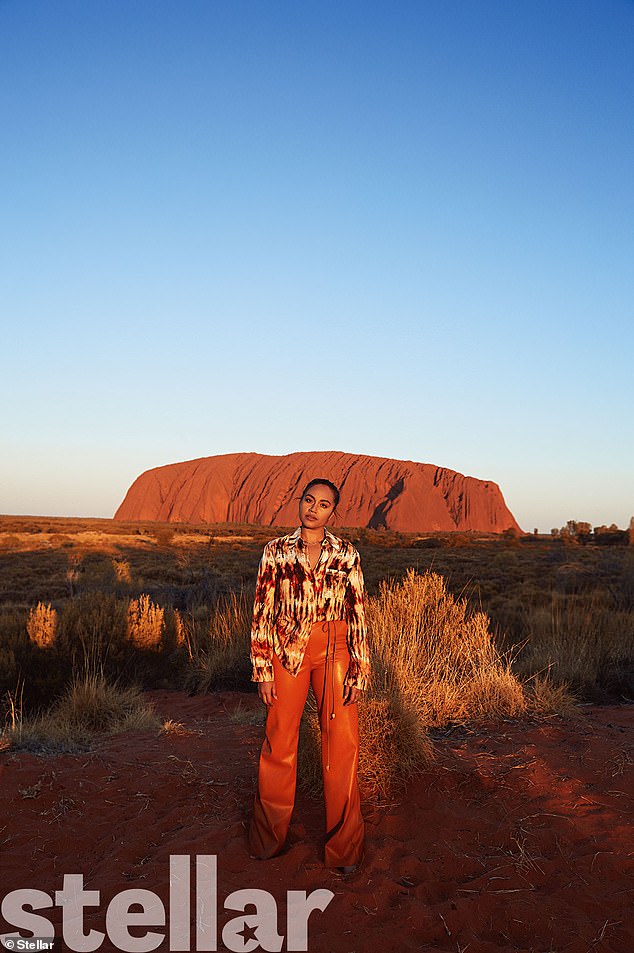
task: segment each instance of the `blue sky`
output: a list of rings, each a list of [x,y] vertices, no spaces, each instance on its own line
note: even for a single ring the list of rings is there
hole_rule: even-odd
[[[416,2],[269,2],[262,0],[0,0],[0,292],[2,327],[0,513],[111,516],[136,475],[150,467],[220,453],[334,449],[431,463],[497,482],[522,528],[547,531],[571,518],[625,526],[634,512],[633,363],[634,325],[634,3],[617,0],[424,0]]]

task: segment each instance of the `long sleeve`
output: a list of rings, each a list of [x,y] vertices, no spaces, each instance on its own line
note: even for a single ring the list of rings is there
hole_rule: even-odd
[[[256,584],[251,635],[251,649],[250,658],[252,666],[252,682],[273,681],[273,633],[277,566],[270,544],[266,544],[260,563]]]
[[[348,648],[350,656],[350,664],[344,680],[344,684],[355,686],[360,689],[366,689],[370,674],[370,663],[364,603],[365,595],[364,582],[359,553],[356,553],[353,563],[348,575],[345,610],[348,627]]]

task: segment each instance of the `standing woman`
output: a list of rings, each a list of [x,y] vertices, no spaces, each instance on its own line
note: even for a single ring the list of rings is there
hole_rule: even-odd
[[[267,708],[265,735],[260,754],[257,785],[248,838],[251,856],[267,860],[283,851],[294,805],[299,727],[310,683],[313,688],[320,716],[322,770],[326,816],[324,863],[347,874],[355,870],[363,856],[364,828],[357,777],[359,745],[357,701],[368,684],[370,668],[364,607],[364,584],[359,554],[352,544],[330,533],[326,527],[339,502],[339,489],[327,479],[312,479],[304,489],[299,504],[299,524],[293,533],[272,540],[264,546],[256,587],[251,638],[252,681],[258,682],[258,694]]]

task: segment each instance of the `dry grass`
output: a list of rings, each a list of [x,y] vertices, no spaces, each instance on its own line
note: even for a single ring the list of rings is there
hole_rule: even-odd
[[[90,650],[107,655],[118,645],[122,646],[126,642],[128,635],[127,623],[128,603],[124,600],[119,600],[113,593],[98,592],[83,593],[63,603],[60,613],[60,641],[69,653],[76,647],[81,651],[82,659]]]
[[[131,584],[132,580],[131,569],[129,561],[123,558],[113,557],[112,562],[113,569],[116,577],[119,582],[125,584]]]
[[[517,716],[528,709],[524,688],[512,671],[510,661],[501,657],[492,637],[488,618],[483,612],[470,612],[466,600],[453,597],[440,574],[428,572],[420,574],[409,568],[404,580],[382,583],[378,597],[368,599],[367,615],[372,647],[373,667],[372,679],[359,707],[360,758],[359,781],[365,796],[385,798],[431,764],[435,756],[428,729],[457,721],[477,720],[493,716]],[[303,719],[300,737],[299,774],[304,787],[315,794],[320,788],[320,731],[315,699],[311,692]]]
[[[161,722],[150,705],[145,703],[139,690],[134,687],[121,687],[115,684],[109,684],[101,674],[92,673],[75,680],[64,695],[57,701],[49,712],[27,719],[22,718],[21,712],[17,712],[0,736],[0,742],[14,749],[49,753],[85,750],[100,736],[125,731],[153,730],[161,728]]]
[[[441,574],[454,595],[468,594],[470,605],[487,613],[499,646],[526,644],[513,663],[514,673],[529,676],[548,667],[553,683],[568,683],[588,701],[634,697],[634,546],[583,544],[570,540],[530,537],[514,540],[480,534],[414,534],[355,529],[341,530],[361,551],[368,594],[375,596],[382,581],[402,578],[407,568]],[[29,608],[39,602],[52,604],[61,614],[69,598],[110,593],[134,598],[147,593],[154,603],[165,608],[167,628],[169,611],[177,608],[184,616],[202,609],[209,619],[217,599],[242,590],[251,592],[263,543],[287,527],[168,524],[170,542],[159,548],[156,542],[158,523],[37,517],[1,517],[0,522],[0,612]],[[1,691],[14,684],[16,670],[28,668],[28,656],[20,659],[15,644],[18,635],[0,637],[0,656],[7,651],[6,668],[0,657]],[[594,602],[592,625],[584,625],[580,605]],[[195,631],[197,643],[203,633]]]
[[[267,713],[264,703],[260,703],[258,707],[254,709],[243,705],[239,703],[231,712],[229,716],[230,720],[238,724],[251,725],[264,725],[266,721]]]
[[[359,769],[359,782],[364,796],[385,799],[392,793],[404,788],[406,782],[427,768],[435,759],[435,749],[425,727],[418,721],[414,712],[402,703],[402,697],[378,696],[370,692],[369,697],[362,702],[359,709],[360,756]]]
[[[618,699],[634,692],[634,548],[577,545],[549,539],[508,540],[471,534],[427,535],[359,530],[338,530],[360,548],[368,592],[368,616],[374,664],[373,680],[359,708],[362,743],[360,774],[365,790],[380,792],[419,769],[433,753],[427,730],[444,723],[522,713],[574,713],[575,692],[583,699],[608,690]],[[91,672],[106,663],[109,681],[121,677],[147,687],[252,689],[248,656],[253,584],[263,543],[289,528],[170,524],[165,533],[157,523],[117,523],[113,521],[0,517],[0,694],[13,691],[13,716],[19,722],[16,682],[25,672],[24,701],[32,706],[59,694],[83,661]],[[57,616],[53,638],[38,604]],[[309,705],[303,726],[303,738],[314,736]]]
[[[547,667],[554,682],[574,686],[583,694],[599,681],[606,686],[625,678],[630,667],[634,642],[634,615],[633,611],[609,607],[602,593],[594,592],[588,595],[573,594],[565,596],[553,592],[549,605],[528,608],[527,623],[530,629],[527,647],[516,666],[518,672],[530,674],[542,667]]]
[[[181,722],[178,722],[172,719],[166,719],[162,725],[162,733],[170,735],[183,736],[191,733],[189,729]]]
[[[57,630],[57,613],[50,603],[45,605],[39,601],[37,605],[31,609],[28,616],[26,625],[28,634],[32,643],[40,648],[49,648],[54,644]]]
[[[438,574],[431,572],[419,574],[410,568],[401,583],[390,581],[381,585],[378,598],[369,600],[367,616],[372,638],[374,665],[372,692],[384,697],[397,698],[404,709],[413,713],[417,721],[426,726],[440,726],[448,722],[497,715],[518,715],[527,708],[521,684],[512,671],[510,660],[501,656],[492,636],[488,617],[481,611],[471,612],[465,599],[458,599],[447,591],[445,580]]]
[[[130,601],[128,611],[128,636],[137,648],[155,650],[160,647],[165,626],[164,609],[152,603],[149,595],[143,594],[138,598]]]
[[[23,698],[24,682],[19,679],[18,680],[15,690],[6,692],[3,702],[4,714],[4,728],[0,729],[0,749],[9,746],[11,737],[22,728],[23,720]]]
[[[580,717],[579,699],[565,682],[553,682],[548,673],[538,673],[524,682],[528,710],[539,715],[558,714],[565,717],[572,718]]]
[[[238,680],[243,684],[249,680],[250,674],[249,656],[252,615],[252,599],[242,590],[220,600],[208,624],[207,633],[197,636],[195,621],[191,619],[182,636],[187,644],[193,667],[188,680],[191,687],[206,693],[213,687],[230,686]]]

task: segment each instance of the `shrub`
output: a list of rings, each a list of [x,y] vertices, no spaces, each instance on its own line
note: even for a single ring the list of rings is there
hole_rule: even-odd
[[[132,581],[130,564],[128,560],[114,557],[112,561],[112,565],[117,581],[124,584],[130,584]]]
[[[182,633],[187,642],[189,653],[196,667],[190,677],[190,683],[198,690],[207,691],[220,685],[225,688],[235,686],[240,688],[250,677],[250,636],[252,620],[252,599],[243,590],[220,599],[210,619],[206,636],[196,636],[194,616],[187,632]]]
[[[549,674],[538,673],[525,681],[524,686],[527,693],[527,702],[529,710],[542,714],[554,713],[570,717],[581,717],[574,694],[570,692],[569,687],[566,683],[554,683]]]
[[[31,642],[40,648],[48,648],[55,643],[57,628],[57,611],[49,604],[45,604],[38,602],[37,606],[30,610],[27,620],[27,631]]]
[[[159,548],[168,548],[172,543],[176,532],[174,527],[166,525],[159,528],[154,532],[154,536],[156,543]]]
[[[13,606],[1,606],[0,611],[0,694],[6,692],[14,685],[20,669],[31,654],[32,650],[26,626],[27,614],[26,608]]]
[[[128,611],[128,636],[137,648],[146,649],[157,649],[161,643],[164,627],[164,609],[152,603],[148,595],[142,594],[138,598],[130,601]]]
[[[368,622],[372,636],[374,659],[373,690],[398,701],[408,711],[413,712],[421,725],[440,726],[451,720],[463,720],[491,715],[516,714],[525,709],[525,701],[520,681],[512,674],[510,662],[501,657],[493,639],[487,615],[480,611],[469,613],[467,599],[457,599],[447,591],[443,577],[433,572],[417,573],[410,568],[402,582],[380,583],[378,598],[368,601]]]
[[[634,613],[630,611],[616,610],[605,604],[601,591],[588,594],[562,596],[553,591],[549,605],[527,607],[526,625],[531,637],[515,667],[520,672],[532,674],[547,668],[554,683],[569,685],[585,697],[600,697],[601,692],[606,691],[630,693],[634,679]]]
[[[107,658],[114,660],[121,660],[121,653],[127,637],[127,614],[128,606],[126,600],[118,600],[115,595],[98,592],[84,593],[65,603],[61,611],[60,620],[59,648],[70,658],[74,665],[87,657],[103,662]]]
[[[359,760],[359,784],[366,796],[385,797],[434,762],[435,753],[428,729],[452,721],[518,714],[527,708],[522,686],[496,648],[487,617],[482,611],[469,614],[466,599],[456,599],[447,590],[443,577],[431,571],[420,574],[410,567],[404,579],[380,583],[378,596],[368,599],[366,609],[372,649],[372,677],[359,706],[360,755]],[[316,702],[311,694],[303,716],[298,769],[302,785],[312,793],[320,788],[320,739]]]
[[[0,740],[14,748],[48,752],[86,750],[98,736],[122,731],[159,729],[161,723],[153,709],[144,702],[141,693],[135,686],[124,688],[108,683],[102,673],[86,672],[83,677],[75,679],[65,693],[48,712],[28,720],[17,717],[13,719],[13,723],[3,731]]]
[[[180,610],[175,609],[173,614],[175,633],[175,640],[177,645],[183,645],[187,642],[186,624],[181,615]]]

